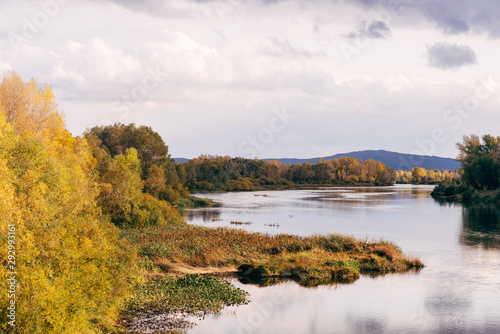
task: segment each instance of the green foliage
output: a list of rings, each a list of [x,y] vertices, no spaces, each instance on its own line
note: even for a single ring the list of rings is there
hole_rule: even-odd
[[[143,184],[141,177],[141,165],[135,148],[127,148],[124,155],[119,154],[112,157],[107,153],[106,148],[95,145],[97,138],[90,133],[88,137],[93,143],[92,151],[97,161],[100,192],[98,199],[98,203],[104,213],[108,215],[114,224],[121,227],[141,227],[153,225],[164,225],[170,223],[179,223],[183,221],[178,211],[173,208],[166,202],[148,194],[142,192]],[[153,194],[158,196],[159,193],[171,193],[171,195],[163,195],[170,198],[175,197],[177,202],[180,193],[174,191],[170,186],[166,186],[164,182],[163,167],[152,165],[146,183]]]
[[[179,207],[184,208],[188,208],[207,207],[211,207],[215,205],[215,204],[212,199],[205,198],[192,197],[185,199],[181,199],[179,202]]]
[[[462,164],[463,173],[462,178],[467,185],[477,189],[498,189],[500,180],[500,137],[494,137],[490,135],[483,136],[482,141],[476,135],[464,136],[463,143],[457,143],[460,153],[458,159]]]
[[[140,176],[140,166],[136,150],[132,148],[125,152],[126,155],[118,155],[113,158],[100,178],[101,185],[101,192],[99,196],[99,203],[105,213],[109,214],[113,222],[118,225],[132,223],[134,217],[137,216],[137,209],[143,200],[142,193],[142,182]]]
[[[187,275],[176,277],[161,277],[151,280],[144,284],[140,284],[136,286],[134,295],[128,302],[129,312],[133,314],[140,313],[145,311],[159,313],[170,313],[175,312],[203,314],[212,313],[217,313],[223,308],[227,306],[239,305],[248,303],[249,294],[242,290],[233,286],[230,282],[216,278],[198,275]]]
[[[497,196],[497,192],[500,186],[500,137],[494,137],[490,135],[483,135],[482,140],[476,135],[470,136],[464,136],[463,143],[457,143],[460,153],[457,159],[461,162],[462,166],[461,171],[462,176],[460,180],[447,180],[437,185],[430,195],[437,200],[450,201],[468,203],[483,203],[500,204],[500,197]]]
[[[139,174],[145,185],[144,191],[159,199],[165,200],[171,203],[175,203],[181,198],[188,197],[189,194],[183,186],[184,174],[182,167],[177,167],[171,158],[168,152],[168,148],[158,133],[154,132],[150,127],[142,126],[137,126],[134,124],[125,125],[118,123],[114,125],[102,127],[95,127],[85,133],[85,137],[92,143],[93,152],[99,164],[103,164],[105,168],[100,168],[101,173],[105,171],[106,162],[110,160],[106,155],[113,158],[117,156],[124,156],[128,150],[132,148],[136,150],[138,160],[140,165]]]

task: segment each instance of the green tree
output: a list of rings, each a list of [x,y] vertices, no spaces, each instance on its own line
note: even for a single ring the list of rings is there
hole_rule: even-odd
[[[469,136],[464,136],[463,143],[456,143],[460,153],[457,159],[461,162],[463,174],[462,177],[466,184],[477,189],[496,189],[499,187],[500,175],[500,137],[494,137],[490,135],[483,136],[482,143],[480,139],[476,134]]]
[[[118,123],[114,125],[102,127],[95,127],[85,133],[85,137],[97,147],[103,150],[112,157],[119,155],[124,155],[127,149],[134,148],[137,152],[137,156],[140,163],[140,176],[143,181],[148,181],[149,173],[151,172],[156,174],[151,178],[159,179],[158,171],[162,170],[164,174],[163,178],[165,186],[163,191],[158,191],[158,187],[151,187],[147,186],[143,189],[152,195],[170,202],[174,202],[181,197],[185,197],[189,195],[184,189],[181,178],[178,174],[181,170],[178,169],[168,153],[168,147],[164,142],[160,135],[149,127],[145,126],[137,126],[133,124],[126,125]],[[94,148],[93,151],[97,159],[106,156]],[[158,168],[150,168],[155,165]]]
[[[122,225],[133,221],[133,217],[134,213],[143,200],[142,193],[143,184],[140,175],[140,163],[137,156],[137,152],[134,148],[130,148],[125,151],[125,155],[118,155],[114,157],[104,173],[101,177],[101,192],[98,198],[100,205],[105,213],[109,214],[113,222],[118,225]]]

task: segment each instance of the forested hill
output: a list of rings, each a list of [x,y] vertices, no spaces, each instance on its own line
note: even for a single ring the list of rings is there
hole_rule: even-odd
[[[420,167],[428,170],[432,170],[436,169],[441,170],[455,170],[460,167],[460,163],[453,159],[434,156],[430,156],[407,154],[394,152],[383,150],[366,150],[360,151],[337,154],[332,156],[322,157],[324,161],[342,157],[351,157],[364,160],[371,159],[381,162],[390,168],[396,170],[401,170],[410,171],[415,167]],[[307,159],[286,158],[274,159],[275,158],[263,159],[264,161],[276,160],[283,163],[295,165],[304,163],[308,161],[312,164],[315,164],[319,161],[320,157]],[[182,163],[187,161],[190,159],[182,158],[175,158],[175,163]]]
[[[351,157],[364,160],[371,159],[381,162],[390,168],[396,170],[404,170],[409,171],[416,167],[420,167],[429,170],[437,169],[440,170],[452,170],[460,168],[460,163],[453,159],[434,156],[428,156],[408,154],[394,152],[382,150],[366,150],[364,151],[360,151],[338,154],[331,156],[323,157],[323,160],[329,160],[342,157]],[[320,158],[302,159],[289,159],[285,158],[276,160],[288,164],[293,164],[304,163],[308,161],[313,164],[316,164]],[[273,160],[275,159],[263,159],[266,160]]]

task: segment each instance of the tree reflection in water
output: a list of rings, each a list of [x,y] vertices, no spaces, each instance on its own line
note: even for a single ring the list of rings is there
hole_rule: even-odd
[[[460,243],[469,246],[478,246],[487,249],[500,248],[500,208],[493,206],[472,206],[472,207],[463,207],[463,228],[460,235]]]

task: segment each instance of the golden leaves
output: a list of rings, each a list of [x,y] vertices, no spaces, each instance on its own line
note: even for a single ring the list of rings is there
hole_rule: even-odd
[[[1,109],[5,116],[7,122],[11,123],[15,129],[17,133],[21,134],[25,132],[30,132],[38,139],[45,141],[55,134],[64,129],[64,123],[62,114],[59,110],[51,87],[47,85],[38,85],[33,79],[26,83],[16,72],[8,72],[4,77],[0,85],[0,103]]]

